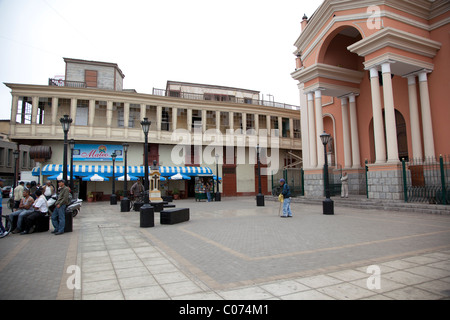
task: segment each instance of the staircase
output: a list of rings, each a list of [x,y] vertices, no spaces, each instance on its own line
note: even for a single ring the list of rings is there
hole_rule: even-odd
[[[365,209],[370,209],[392,211],[399,211],[432,214],[437,214],[450,215],[450,205],[443,205],[419,203],[415,202],[411,203],[406,203],[400,200],[398,201],[391,200],[369,199],[362,195],[350,195],[349,198],[331,197],[335,207],[345,207]],[[324,198],[294,197],[291,200],[292,203],[300,203],[314,205],[322,205]],[[266,196],[266,199],[270,201],[278,201],[278,197],[270,196]]]

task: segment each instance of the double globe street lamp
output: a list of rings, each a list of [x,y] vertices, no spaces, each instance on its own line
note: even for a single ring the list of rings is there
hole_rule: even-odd
[[[63,162],[63,179],[67,184],[67,166],[68,168],[67,160],[68,146],[68,142],[67,140],[68,134],[72,120],[69,116],[70,115],[64,115],[63,118],[60,118],[60,122],[62,126],[64,134],[64,141]]]
[[[144,133],[145,138],[144,147],[144,203],[140,209],[140,227],[146,228],[147,227],[154,227],[154,209],[149,203],[149,177],[148,154],[148,135],[151,123],[148,118],[144,118],[141,122],[142,129]]]
[[[334,213],[334,204],[332,200],[330,198],[330,192],[328,174],[328,163],[326,147],[328,143],[329,143],[331,139],[331,135],[327,133],[324,131],[320,136],[320,138],[324,146],[324,171],[323,173],[324,177],[324,181],[325,195],[326,199],[323,202],[323,214],[329,215],[333,215]]]

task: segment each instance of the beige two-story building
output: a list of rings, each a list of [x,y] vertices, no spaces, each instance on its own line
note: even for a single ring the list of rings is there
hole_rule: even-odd
[[[103,193],[105,200],[111,193],[112,152],[116,151],[115,176],[123,175],[124,157],[123,143],[129,143],[127,154],[128,174],[142,177],[142,167],[144,163],[144,135],[140,122],[147,117],[151,122],[148,138],[148,156],[149,164],[156,160],[166,178],[163,184],[163,194],[178,188],[185,197],[194,196],[200,180],[217,176],[223,180],[219,187],[223,196],[253,195],[258,192],[257,165],[257,150],[259,145],[262,174],[262,191],[270,194],[272,187],[272,173],[278,178],[284,167],[301,158],[300,116],[299,107],[261,100],[259,92],[245,89],[171,81],[167,81],[166,89],[155,89],[149,94],[123,89],[124,74],[116,64],[65,58],[66,70],[64,79],[49,79],[48,85],[4,84],[11,89],[12,99],[10,139],[18,143],[47,148],[51,152],[41,158],[35,172],[45,180],[62,172],[64,136],[60,120],[66,114],[73,120],[67,137],[75,141],[73,170],[75,178],[74,182],[83,198],[92,191]],[[96,172],[110,180],[103,182],[82,181],[84,177]],[[170,175],[179,172],[184,173],[185,180],[171,180]],[[116,189],[121,189],[123,184],[116,184]],[[133,182],[128,182],[129,189]]]

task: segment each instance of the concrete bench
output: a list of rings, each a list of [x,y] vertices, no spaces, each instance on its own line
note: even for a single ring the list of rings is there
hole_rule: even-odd
[[[34,232],[44,232],[49,231],[50,216],[48,215],[42,215],[37,218]],[[13,218],[12,225],[12,231],[16,229],[18,220],[18,216],[14,216]]]
[[[160,212],[160,223],[163,224],[174,224],[189,221],[190,217],[190,213],[189,208],[174,208],[176,209],[171,209],[165,210]]]

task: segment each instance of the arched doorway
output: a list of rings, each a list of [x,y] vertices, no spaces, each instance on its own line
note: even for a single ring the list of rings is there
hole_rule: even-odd
[[[402,114],[397,110],[395,110],[396,125],[397,139],[398,148],[399,160],[405,159],[407,161],[409,157],[408,154],[408,149],[407,136],[406,123],[404,118]],[[370,121],[369,128],[370,153],[370,162],[374,163],[376,158],[375,151],[374,131],[373,122],[373,117]],[[386,139],[386,133],[385,115],[384,108],[382,112],[383,116],[384,135]],[[387,143],[385,139],[385,144]]]

